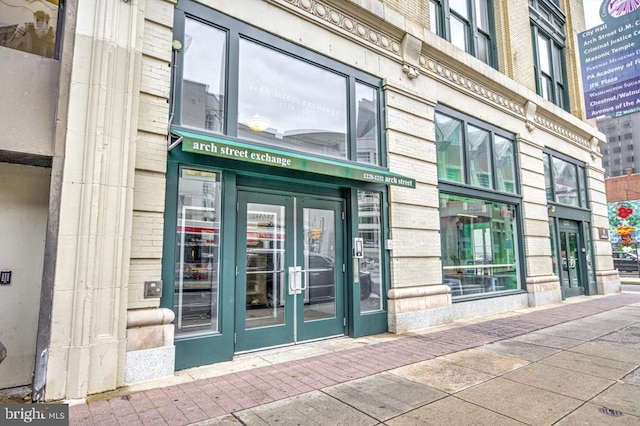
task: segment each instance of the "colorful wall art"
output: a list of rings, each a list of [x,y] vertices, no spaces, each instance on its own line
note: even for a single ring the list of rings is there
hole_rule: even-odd
[[[627,201],[608,203],[608,214],[609,218],[610,234],[612,245],[613,252],[623,252],[636,251],[638,245],[638,241],[640,222],[640,200],[631,200]]]

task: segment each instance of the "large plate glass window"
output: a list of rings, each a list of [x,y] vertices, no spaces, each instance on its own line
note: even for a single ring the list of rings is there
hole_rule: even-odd
[[[60,0],[14,0],[8,1],[0,1],[0,46],[6,47],[49,58],[58,58],[61,35],[63,31],[63,22],[64,2]]]
[[[443,106],[438,106],[435,118],[437,161],[440,195],[440,219],[443,281],[450,286],[453,299],[464,299],[498,293],[521,290],[520,248],[518,227],[521,220],[519,214],[520,199],[516,168],[516,153],[514,136],[502,130]]]
[[[551,0],[529,0],[529,9],[531,20],[532,42],[534,49],[534,69],[536,77],[536,88],[539,95],[564,109],[569,110],[568,94],[565,85],[566,78],[565,71],[565,37],[564,28],[566,20],[566,16],[559,6],[557,1]]]
[[[219,172],[198,170],[189,168],[181,168],[178,186],[178,196],[176,241],[174,310],[176,314],[176,336],[184,335],[217,332],[219,331],[219,256],[221,220],[221,181]]]
[[[345,76],[339,75],[250,41],[241,39],[240,43],[238,107],[238,136],[245,139],[293,148],[297,150],[343,159],[347,159],[347,115],[346,80]]]
[[[440,194],[441,238],[444,282],[450,286],[453,298],[486,294],[519,289],[519,277],[517,272],[519,243],[516,225],[518,219],[515,205],[468,197],[445,194]]]
[[[429,18],[431,31],[448,40],[454,45],[479,59],[489,65],[496,67],[495,35],[492,9],[493,5],[491,0],[430,0],[429,7]]]
[[[175,117],[172,116],[172,126],[193,128],[198,131],[222,135],[262,145],[350,162],[386,167],[380,121],[382,85],[380,79],[371,76],[229,18],[195,4],[190,6],[199,18],[186,14],[183,27],[178,25],[175,32],[183,34],[183,47],[178,58],[182,65],[177,75],[182,78],[182,83],[176,87]]]

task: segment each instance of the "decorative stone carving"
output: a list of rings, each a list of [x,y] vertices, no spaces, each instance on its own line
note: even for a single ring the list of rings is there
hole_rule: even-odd
[[[419,60],[420,67],[436,75],[442,79],[446,80],[462,90],[473,94],[498,107],[512,112],[518,115],[524,115],[524,110],[523,106],[488,88],[474,81],[468,77],[462,75],[457,71],[453,70],[446,66],[429,57],[421,56]]]
[[[535,122],[535,117],[537,106],[536,104],[528,100],[525,104],[524,109],[526,121],[525,124],[528,130],[531,132],[536,129]]]
[[[359,39],[373,45],[389,54],[396,56],[400,55],[401,44],[399,40],[374,28],[352,16],[347,15],[341,11],[324,2],[315,0],[281,0],[294,7],[299,14],[310,15],[325,22],[333,27],[338,28],[351,34]],[[278,1],[272,0],[277,5]]]
[[[401,45],[401,53],[404,63],[401,70],[411,79],[413,79],[419,76],[420,53],[422,48],[422,41],[415,37],[407,33],[403,38]]]
[[[407,64],[403,64],[402,71],[407,75],[409,79],[413,79],[419,76],[419,71],[415,68]]]

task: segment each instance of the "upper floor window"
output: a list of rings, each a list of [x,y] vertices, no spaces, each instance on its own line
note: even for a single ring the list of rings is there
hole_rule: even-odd
[[[564,27],[566,19],[564,14],[559,7],[556,1],[548,0],[529,0],[529,7],[531,22],[535,72],[537,93],[544,98],[564,109],[569,111],[568,96],[566,85],[565,60],[564,56],[565,44],[565,38]]]
[[[488,0],[430,0],[430,21],[431,31],[446,39],[459,48],[492,66],[496,67],[495,40],[492,7],[492,2]]]
[[[381,84],[380,80],[280,39],[218,13],[188,2],[187,11],[184,15],[182,61],[182,84],[176,87],[177,97],[182,101],[177,104],[173,124],[190,127],[271,146],[348,161],[384,166],[384,159],[381,155]]]
[[[59,45],[58,35],[62,32],[63,0],[13,0],[11,1],[0,1],[0,45],[22,51],[50,58],[57,58],[57,45]]]
[[[440,105],[435,117],[438,180],[464,184],[483,189],[492,190],[514,194],[518,193],[515,164],[515,148],[512,136],[496,128],[461,115]]]
[[[584,164],[578,162],[560,154],[545,152],[543,157],[545,176],[547,200],[571,206],[588,208],[586,180],[586,172]]]

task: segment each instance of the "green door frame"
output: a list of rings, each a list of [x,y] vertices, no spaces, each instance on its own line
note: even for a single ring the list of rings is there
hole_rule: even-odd
[[[357,337],[386,332],[388,328],[386,292],[390,289],[389,251],[382,249],[382,272],[383,310],[361,314],[357,263],[350,255],[353,250],[353,239],[358,236],[358,190],[377,192],[381,194],[382,239],[387,240],[389,236],[388,212],[389,206],[386,185],[336,178],[331,179],[302,172],[287,172],[274,168],[255,166],[247,173],[246,163],[172,150],[168,155],[165,206],[162,273],[163,281],[163,290],[160,306],[173,309],[175,266],[179,168],[182,166],[205,170],[222,172],[222,223],[220,239],[221,253],[234,253],[233,257],[221,255],[219,277],[219,332],[206,335],[175,337],[176,355],[176,370],[215,363],[232,359],[235,352],[234,336],[236,295],[235,290],[236,242],[238,189],[250,189],[256,182],[260,182],[259,190],[266,189],[287,191],[293,187],[301,193],[313,196],[337,197],[345,200],[346,224],[344,236],[346,274],[344,284],[346,301],[344,314],[347,319],[346,336]]]
[[[228,256],[221,256],[220,261],[218,296],[218,332],[214,333],[175,336],[175,368],[178,370],[233,359],[233,312],[234,296],[233,287],[228,286],[229,278],[233,276],[235,259]],[[168,156],[167,169],[163,244],[164,248],[162,266],[163,288],[160,306],[174,310],[175,272],[175,265],[177,241],[176,227],[177,223],[178,188],[180,166],[209,171],[221,171],[210,165],[201,165],[190,162],[180,162]],[[233,173],[225,173],[221,181],[223,198],[222,209],[222,226],[220,230],[220,243],[224,250],[235,250],[235,237],[233,233],[235,226],[235,178]]]
[[[285,254],[283,276],[281,285],[288,289],[289,281],[287,274],[287,266],[293,265],[294,253],[291,247],[294,230],[294,224],[288,218],[293,208],[293,197],[279,194],[272,194],[261,192],[238,191],[238,210],[236,237],[236,258],[235,309],[235,352],[265,347],[274,346],[292,343],[294,315],[291,308],[294,297],[285,291],[285,298],[284,316],[281,324],[251,329],[245,329],[246,306],[247,286],[247,231],[248,221],[247,216],[249,203],[265,204],[284,207],[284,225],[285,237],[283,250]],[[270,232],[275,233],[276,228]]]
[[[561,286],[562,298],[564,298],[590,294],[590,289],[588,276],[586,243],[584,233],[584,227],[581,222],[569,219],[560,218],[556,218],[556,234],[554,237],[556,240],[556,251],[555,255],[557,259],[559,277]],[[577,282],[575,287],[566,287],[562,285],[562,273],[564,266],[562,260],[561,248],[563,243],[561,236],[562,233],[566,234],[564,244],[568,246],[569,242],[568,233],[575,233],[576,237],[577,251],[576,264],[577,274]],[[571,282],[570,271],[571,267],[568,255],[566,259],[570,283]],[[565,224],[562,222],[570,222]]]

